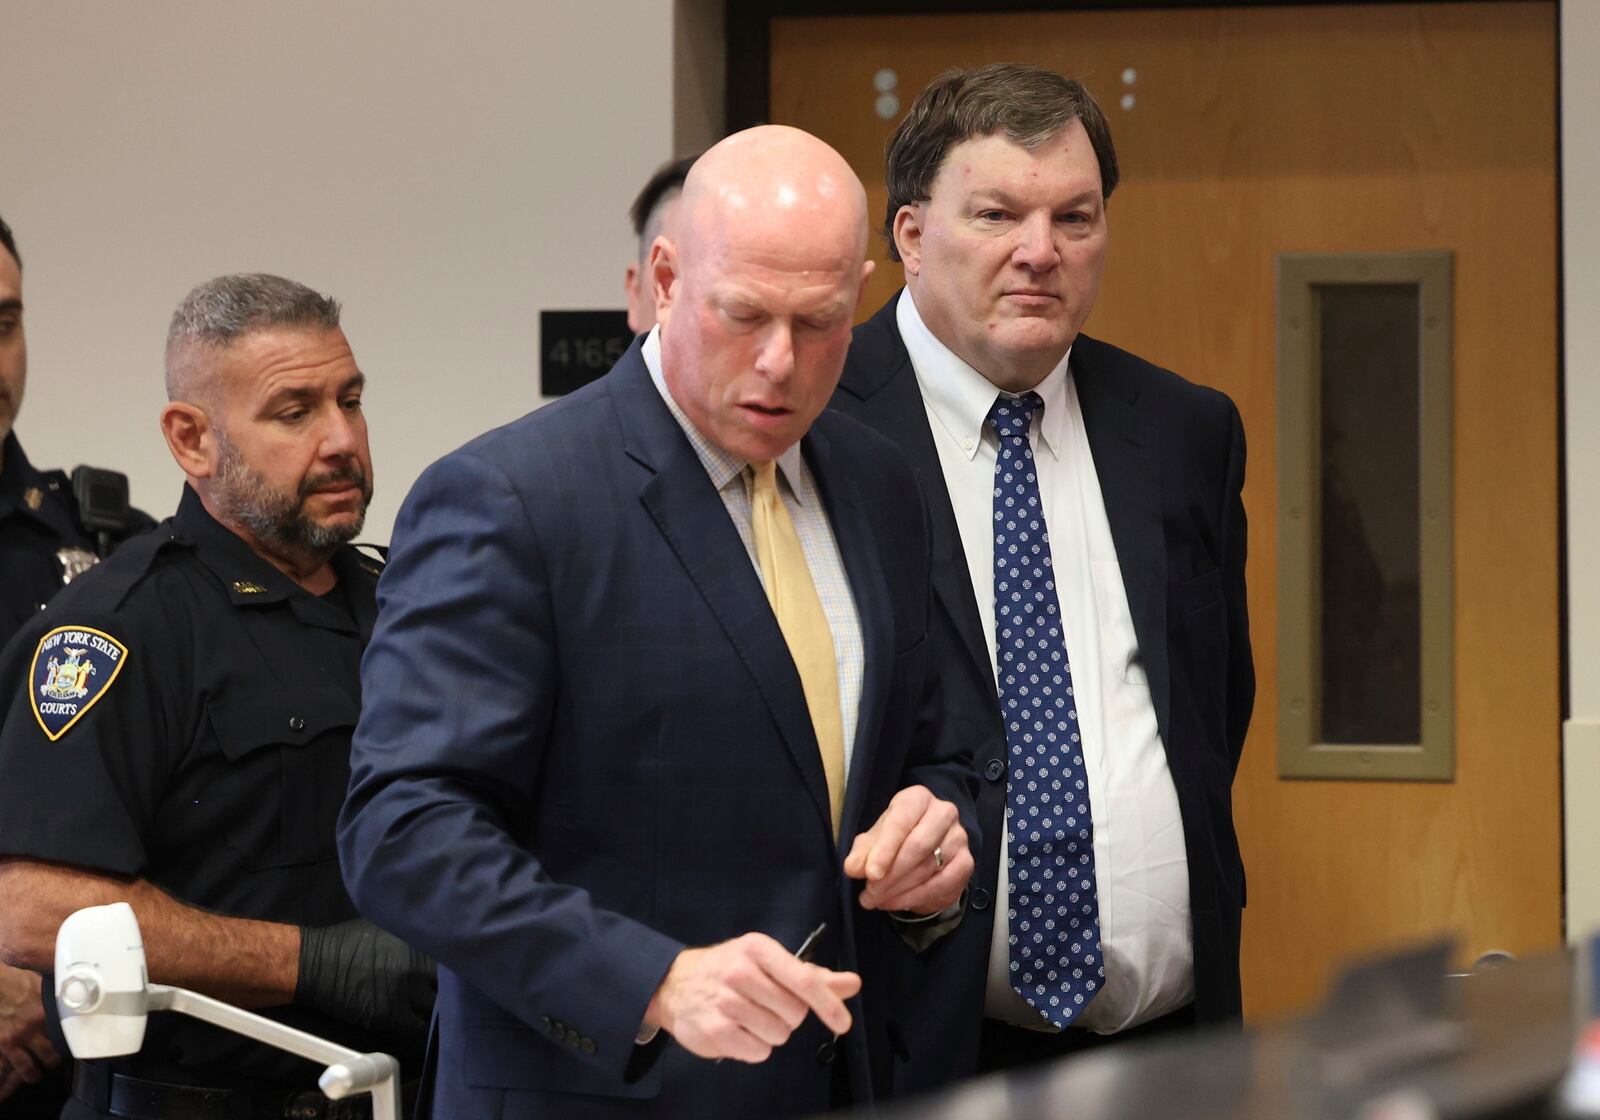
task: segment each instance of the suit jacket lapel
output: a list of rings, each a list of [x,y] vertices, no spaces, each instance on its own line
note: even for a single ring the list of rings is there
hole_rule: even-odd
[[[870,516],[863,504],[856,481],[839,464],[826,430],[830,420],[825,412],[803,442],[806,457],[818,485],[856,605],[864,649],[863,679],[840,833],[841,847],[847,847],[860,822],[861,804],[873,762],[894,663],[892,612],[878,542]]]
[[[640,488],[640,501],[678,558],[747,669],[756,688],[772,714],[784,746],[798,769],[827,831],[831,832],[831,818],[824,772],[799,677],[743,543],[703,465],[654,386],[636,343],[607,377],[624,437],[624,451],[652,473]]]
[[[897,442],[917,476],[929,510],[933,584],[938,601],[952,619],[968,655],[975,660],[983,678],[993,681],[989,638],[984,632],[973,591],[966,556],[915,372],[899,332],[896,317],[897,295],[856,332],[840,389],[859,401],[855,411],[860,419]]]
[[[1169,743],[1170,681],[1167,635],[1167,566],[1160,481],[1160,439],[1156,416],[1139,407],[1138,390],[1106,365],[1102,344],[1080,335],[1074,344],[1070,363],[1127,597],[1142,662],[1149,682],[1160,734]]]

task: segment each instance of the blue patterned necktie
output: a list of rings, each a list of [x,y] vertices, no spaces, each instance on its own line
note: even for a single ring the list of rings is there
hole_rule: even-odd
[[[998,691],[1006,727],[1010,766],[1007,812],[1010,977],[1013,987],[1028,1004],[1056,1027],[1067,1027],[1103,987],[1104,969],[1101,953],[1089,789],[1046,527],[1029,434],[1030,420],[1044,402],[1031,391],[1015,398],[999,396],[987,418],[1000,440],[994,487],[995,620],[997,637]]]

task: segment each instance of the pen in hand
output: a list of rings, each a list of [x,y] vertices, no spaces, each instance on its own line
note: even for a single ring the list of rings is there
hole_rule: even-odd
[[[809,933],[794,953],[795,958],[802,963],[810,963],[815,952],[816,947],[827,928],[825,920]],[[723,1062],[724,1058],[717,1058],[714,1062],[719,1063]]]
[[[817,926],[804,940],[795,953],[796,960],[806,963],[810,963],[815,952],[816,946],[827,929],[827,924],[825,920]],[[840,1036],[835,1033],[832,1037],[836,1041]]]
[[[822,935],[827,929],[827,923],[824,921],[808,934],[794,954],[796,959],[804,963],[810,963],[814,955],[816,947]]]

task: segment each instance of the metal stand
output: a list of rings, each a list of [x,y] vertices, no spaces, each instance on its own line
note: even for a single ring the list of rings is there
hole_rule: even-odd
[[[185,1015],[326,1066],[318,1081],[321,1091],[333,1101],[364,1092],[372,1095],[374,1120],[399,1120],[398,1094],[399,1064],[392,1056],[381,1053],[361,1053],[211,997],[181,988],[149,983],[146,960],[137,919],[129,903],[121,902],[77,910],[62,922],[55,945],[56,1001],[63,1033],[74,1056],[84,1061],[134,1054],[143,1046],[146,1016],[152,1011],[168,1011]]]
[[[388,1054],[359,1052],[212,998],[180,988],[152,984],[147,987],[146,1010],[181,1013],[326,1066],[318,1081],[322,1093],[335,1100],[368,1091],[372,1095],[374,1120],[399,1120],[398,1095],[398,1061]]]

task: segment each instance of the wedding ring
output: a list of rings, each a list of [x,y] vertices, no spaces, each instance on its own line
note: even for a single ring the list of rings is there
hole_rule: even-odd
[[[942,851],[942,847],[936,846],[933,851],[932,855],[937,869],[942,869],[945,862]]]

